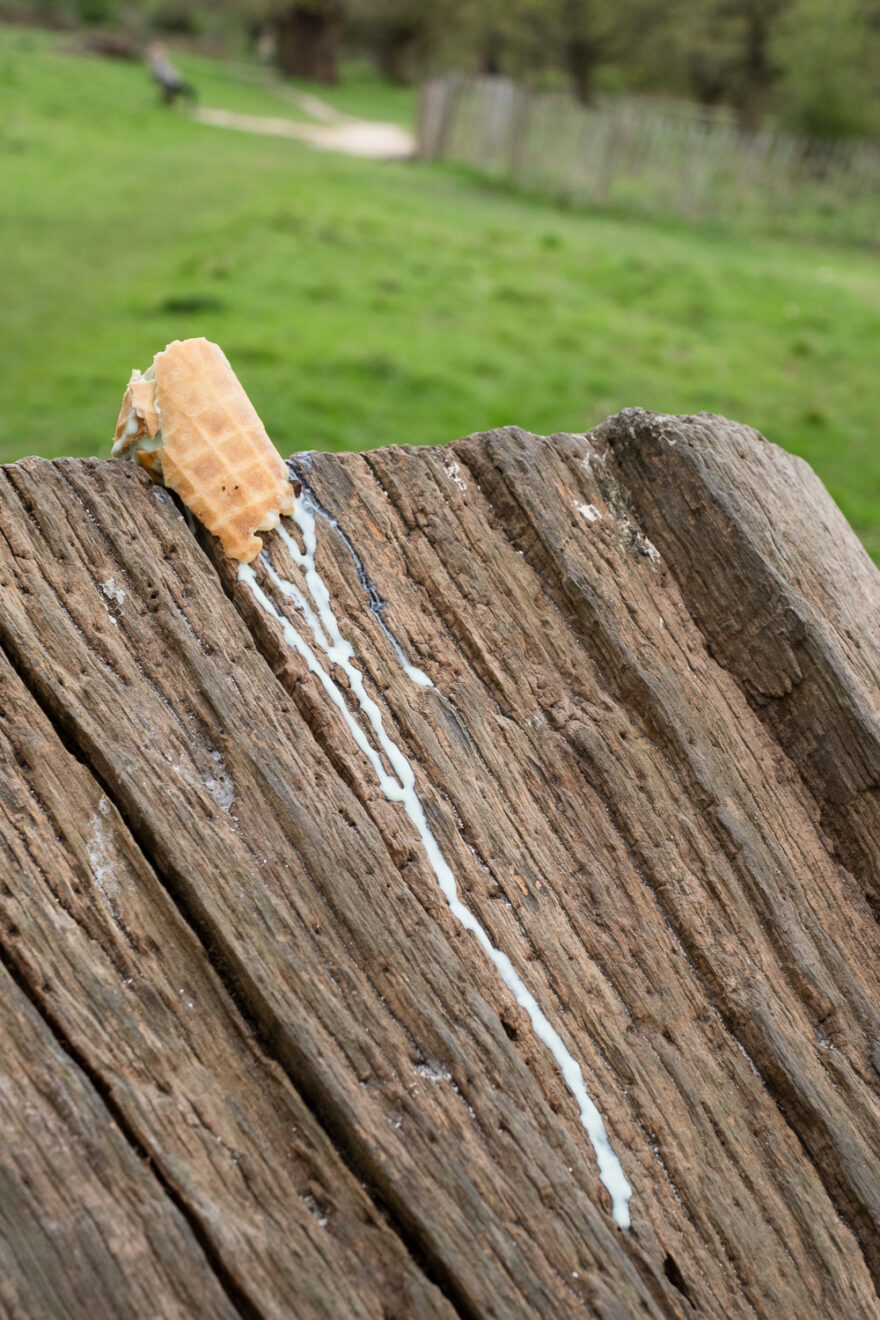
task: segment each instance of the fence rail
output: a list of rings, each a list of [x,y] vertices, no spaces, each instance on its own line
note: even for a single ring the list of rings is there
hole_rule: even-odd
[[[744,135],[729,112],[655,102],[645,98],[608,98],[594,107],[584,108],[560,93],[532,93],[506,79],[450,76],[425,83],[420,102],[418,153],[424,159],[443,158],[464,163],[490,176],[579,205],[622,208],[692,218],[745,219],[767,227],[870,243],[880,242],[880,149],[869,141],[830,142],[802,138],[775,129]]]

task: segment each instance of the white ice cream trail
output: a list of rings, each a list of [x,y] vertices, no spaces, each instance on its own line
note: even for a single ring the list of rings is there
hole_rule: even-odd
[[[307,466],[309,454],[298,455],[299,464],[292,458],[286,461],[293,478],[303,487],[303,499],[306,506],[330,525],[342,541],[351,556],[361,586],[367,595],[370,610],[393,650],[403,670],[415,685],[425,687],[433,687],[432,681],[422,670],[411,664],[403,648],[383,618],[385,605],[368,573],[362,560],[350,539],[333,515],[319,502],[300,465]]]
[[[278,531],[296,565],[303,571],[308,598],[297,586],[279,576],[264,553],[263,563],[275,588],[293,602],[306,621],[320,650],[346,674],[353,694],[373,733],[375,747],[347,704],[342,693],[313,650],[262,589],[252,566],[241,564],[238,575],[262,608],[281,625],[287,645],[302,657],[344,719],[356,743],[373,768],[382,791],[388,800],[400,802],[416,829],[449,908],[461,925],[472,933],[530,1019],[534,1031],[550,1051],[578,1105],[581,1121],[593,1145],[601,1179],[611,1197],[615,1221],[626,1230],[630,1226],[629,1201],[632,1192],[610,1143],[601,1116],[589,1096],[580,1068],[516,971],[507,955],[494,947],[478,920],[460,900],[456,881],[429,826],[417,792],[412,766],[397,744],[386,733],[379,708],[366,691],[362,672],[354,664],[354,648],[341,634],[326,585],[315,567],[316,519],[306,491],[296,498],[294,517],[303,537],[304,551],[282,525]]]

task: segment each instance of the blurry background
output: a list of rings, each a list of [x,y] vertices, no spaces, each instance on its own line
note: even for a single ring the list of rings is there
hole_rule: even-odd
[[[880,448],[877,443],[880,322],[880,0],[299,0],[233,0],[211,5],[181,0],[0,0],[0,456],[107,453],[125,381],[171,339],[204,334],[222,345],[281,451],[450,441],[462,434],[511,422],[539,432],[582,431],[625,405],[670,412],[715,411],[748,423],[812,462],[874,555],[880,559]],[[362,119],[415,131],[420,118],[421,159],[392,161],[317,149],[297,134],[363,141]],[[188,85],[166,105],[147,61],[161,74],[170,65]]]

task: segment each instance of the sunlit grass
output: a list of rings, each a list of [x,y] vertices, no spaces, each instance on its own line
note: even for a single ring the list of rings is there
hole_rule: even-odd
[[[866,254],[566,212],[485,187],[449,168],[379,164],[317,153],[296,143],[211,129],[161,107],[142,67],[58,53],[58,39],[0,27],[0,295],[1,299],[0,456],[105,453],[125,380],[171,338],[204,334],[222,343],[281,449],[358,448],[387,443],[444,443],[468,432],[512,421],[539,432],[581,430],[628,404],[672,412],[718,411],[749,423],[813,463],[875,554],[880,554],[880,452],[876,440],[880,266]],[[260,69],[182,60],[205,104],[295,118]],[[402,119],[410,94],[372,85],[362,72],[332,98],[345,111]]]

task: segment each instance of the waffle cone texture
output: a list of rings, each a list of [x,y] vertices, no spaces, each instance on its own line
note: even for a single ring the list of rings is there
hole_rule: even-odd
[[[221,541],[225,554],[234,559],[248,563],[260,553],[263,541],[254,533],[276,527],[282,515],[293,513],[294,493],[286,468],[220,347],[203,338],[173,342],[155,356],[152,368],[147,373],[134,372],[124,397],[114,438],[113,456],[134,459],[155,478],[174,491],[200,522]]]

